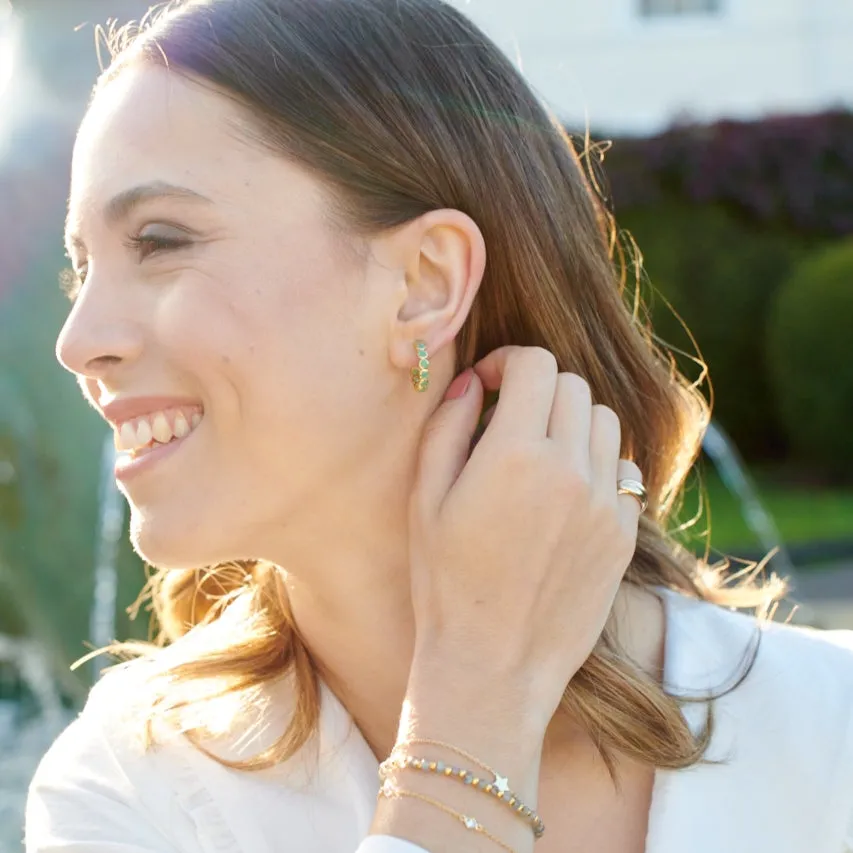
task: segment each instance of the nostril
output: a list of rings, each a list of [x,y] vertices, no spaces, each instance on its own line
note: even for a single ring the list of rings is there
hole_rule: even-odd
[[[87,368],[92,372],[97,372],[105,368],[117,365],[122,362],[122,358],[114,355],[104,355],[90,359],[87,363]]]

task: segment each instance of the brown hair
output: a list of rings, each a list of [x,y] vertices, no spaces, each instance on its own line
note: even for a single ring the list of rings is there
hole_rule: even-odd
[[[489,259],[479,294],[456,342],[459,370],[502,344],[539,345],[555,353],[561,370],[579,373],[589,381],[595,401],[613,407],[623,424],[623,455],[633,458],[644,473],[651,501],[625,581],[646,588],[662,586],[719,604],[766,609],[786,591],[781,580],[759,587],[750,575],[736,587],[724,585],[722,575],[680,548],[665,532],[666,523],[697,453],[710,414],[707,403],[655,340],[640,306],[640,274],[632,278],[612,216],[600,201],[588,143],[579,156],[566,132],[540,103],[514,65],[471,21],[441,0],[191,0],[110,35],[114,61],[100,81],[101,87],[130,62],[153,63],[211,86],[236,102],[255,141],[311,171],[329,188],[339,219],[353,236],[370,236],[438,208],[459,208],[474,219],[484,234]],[[154,574],[150,592],[166,641],[192,631],[199,638],[181,659],[169,661],[156,712],[172,712],[204,698],[181,698],[180,684],[211,684],[210,695],[247,693],[287,672],[294,674],[298,701],[288,729],[274,746],[236,767],[257,769],[285,759],[305,744],[319,721],[318,675],[291,617],[279,570],[259,563],[236,563],[229,566]],[[591,730],[612,773],[614,752],[660,768],[683,768],[702,760],[714,724],[710,705],[705,731],[694,737],[682,716],[679,702],[621,653],[609,626],[594,652],[566,689],[563,707]],[[222,612],[239,612],[227,633],[210,631]]]

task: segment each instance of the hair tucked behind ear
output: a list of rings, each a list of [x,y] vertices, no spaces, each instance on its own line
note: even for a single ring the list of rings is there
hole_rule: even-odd
[[[306,168],[328,186],[339,220],[355,236],[375,235],[434,209],[457,208],[476,220],[486,240],[488,264],[475,304],[456,342],[459,370],[503,344],[538,345],[553,351],[561,368],[587,378],[595,400],[616,410],[623,427],[623,452],[643,470],[651,501],[625,582],[649,589],[658,585],[719,604],[767,610],[786,590],[781,581],[760,587],[747,577],[735,587],[668,538],[664,528],[699,448],[710,410],[695,385],[682,376],[652,335],[641,310],[639,266],[600,198],[594,172],[595,150],[587,144],[579,159],[567,135],[536,99],[521,75],[491,41],[458,11],[438,0],[190,0],[138,29],[114,33],[112,48],[119,54],[98,85],[105,86],[130,63],[150,63],[209,84],[233,99],[245,112],[245,130],[254,142]],[[294,626],[279,569],[248,563],[156,576],[152,589],[154,609],[169,640],[188,632],[196,640],[166,666],[151,716],[205,704],[205,696],[254,696],[258,686],[287,673],[294,675],[298,709],[279,743],[238,767],[262,767],[293,755],[309,739],[318,722],[318,673]],[[682,768],[702,760],[714,721],[694,738],[675,700],[623,655],[609,626],[594,652],[566,690],[563,706],[593,732],[612,773],[615,753],[658,767]],[[225,614],[233,615],[226,632],[212,630]],[[745,677],[756,651],[752,648],[741,664]],[[185,685],[205,686],[187,698]]]

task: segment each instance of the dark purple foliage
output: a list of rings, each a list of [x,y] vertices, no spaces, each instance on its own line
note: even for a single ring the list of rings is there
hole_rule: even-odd
[[[758,121],[720,121],[712,125],[676,127],[654,137],[617,139],[606,158],[605,166],[616,211],[654,205],[664,198],[678,198],[699,204],[718,203],[733,207],[757,223],[782,225],[811,234],[844,235],[853,233],[853,113],[838,110],[813,115],[769,117]]]

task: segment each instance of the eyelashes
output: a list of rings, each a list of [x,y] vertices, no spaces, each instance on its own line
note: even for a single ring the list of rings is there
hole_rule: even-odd
[[[74,301],[78,294],[83,282],[80,274],[71,267],[68,267],[61,270],[59,274],[59,285],[60,289],[70,301]]]
[[[186,238],[156,234],[134,236],[124,242],[126,246],[135,251],[140,262],[146,258],[158,252],[172,250],[189,245],[190,241]]]
[[[142,263],[145,259],[163,252],[172,251],[189,246],[192,241],[185,237],[169,236],[158,234],[148,234],[131,237],[124,242],[125,246],[133,251],[138,263]],[[59,287],[72,302],[76,298],[86,279],[87,265],[83,265],[77,269],[70,267],[63,269],[59,275]]]

